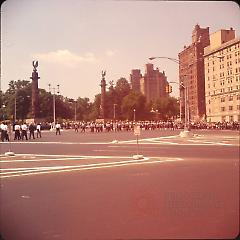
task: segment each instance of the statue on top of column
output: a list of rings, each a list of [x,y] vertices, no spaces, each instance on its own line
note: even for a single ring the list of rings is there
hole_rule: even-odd
[[[38,61],[33,61],[32,64],[34,68],[34,69],[32,70],[37,71],[38,63]]]

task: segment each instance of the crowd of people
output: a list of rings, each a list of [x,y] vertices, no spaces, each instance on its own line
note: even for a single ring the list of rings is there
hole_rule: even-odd
[[[179,129],[184,129],[184,122],[164,121],[136,121],[138,122],[130,121],[108,121],[104,123],[92,121],[87,122],[83,121],[77,122],[73,122],[65,122],[60,126],[64,129],[73,129],[77,132],[101,132],[106,131],[104,132],[117,131],[132,131],[135,124],[139,125],[142,130],[153,130],[157,129],[161,130],[166,129],[174,130]],[[235,130],[240,130],[240,122],[225,122],[223,123],[219,122],[215,123],[199,122],[191,122],[187,127],[191,129],[204,129]]]
[[[32,123],[28,124],[25,122],[24,122],[21,124],[17,122],[13,125],[10,125],[12,124],[6,122],[2,122],[0,125],[1,139],[1,141],[10,141],[12,133],[14,133],[14,137],[13,140],[26,140],[30,139],[41,138],[41,123],[36,123],[38,124]]]
[[[0,125],[1,141],[10,141],[10,135],[14,136],[13,140],[25,140],[38,138],[42,138],[41,130],[54,130],[57,135],[61,135],[61,129],[66,129],[64,130],[73,129],[77,134],[78,132],[82,133],[89,132],[94,133],[107,132],[116,131],[114,132],[129,131],[133,131],[136,124],[143,130],[172,130],[183,129],[185,128],[184,123],[180,122],[168,121],[125,121],[117,120],[119,121],[106,121],[105,123],[101,122],[93,121],[80,121],[76,122],[72,121],[67,121],[60,123],[55,124],[46,122],[42,123],[32,123],[28,124],[25,122],[21,123],[21,124],[17,122],[12,125],[6,122],[2,122]],[[240,122],[219,122],[215,123],[199,122],[192,122],[186,127],[189,129],[204,129],[227,130],[240,130]]]

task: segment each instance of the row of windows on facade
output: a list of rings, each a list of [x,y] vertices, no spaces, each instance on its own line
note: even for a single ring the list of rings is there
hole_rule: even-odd
[[[232,87],[228,87],[228,89],[225,89],[229,91],[228,92],[234,91],[235,89]],[[226,91],[225,90],[223,87],[221,90],[220,88],[220,93],[225,93]],[[218,90],[214,90],[213,93],[213,95],[217,94]],[[236,90],[238,90],[240,89],[240,85],[237,85],[236,88]],[[209,97],[211,94],[211,92],[208,92]]]
[[[235,110],[234,107],[235,106],[230,106],[229,105],[228,110],[231,111]],[[226,111],[226,107],[221,107],[221,111],[224,112],[222,111]],[[236,110],[240,110],[240,105],[237,105],[236,108]],[[209,108],[209,110],[210,110],[210,109]]]
[[[228,75],[232,74],[232,70],[234,69],[229,68],[227,71],[227,75]],[[235,73],[236,73],[240,72],[240,67],[236,67],[238,68],[235,68]],[[223,69],[224,67],[224,66],[223,64],[221,68],[221,64],[219,68],[219,69]],[[239,59],[235,61],[237,62],[235,63],[240,63],[240,59]],[[215,67],[213,67],[212,70],[213,73],[215,71]],[[210,69],[208,67],[207,72],[208,73],[210,73]],[[223,75],[224,77],[224,72],[222,73]],[[228,67],[230,67],[229,64]]]
[[[222,122],[226,121],[227,117],[228,117],[230,122],[233,122],[234,120],[234,116],[230,115],[231,116],[222,116],[221,119],[222,117]],[[240,122],[240,115],[238,115],[238,122]],[[211,123],[211,119],[210,117],[210,121]]]
[[[236,51],[234,54],[235,57],[240,56],[240,51]],[[223,57],[219,58],[219,62],[224,62],[224,57],[226,56],[221,56]],[[228,54],[230,55],[226,55],[227,60],[228,59],[231,59],[232,58],[232,54]],[[208,58],[209,62],[208,61],[207,66],[210,66],[210,61],[211,57]],[[215,63],[214,59],[213,61],[212,59],[212,65],[216,64]]]
[[[222,55],[225,53],[227,53],[235,50],[239,48],[239,43],[237,44],[235,44],[233,48],[233,46],[230,46],[224,49],[219,51],[219,54]]]
[[[229,95],[231,96],[222,97],[218,96],[220,97],[220,101],[223,102],[225,102],[226,99],[228,99],[228,101],[233,101],[235,98],[235,96]],[[236,100],[240,100],[240,95],[236,95]],[[209,100],[208,103],[211,104],[211,100]]]
[[[237,75],[235,75],[236,82],[238,82],[240,79],[240,77],[237,72]],[[219,80],[217,78],[218,76],[216,75],[212,75],[212,79],[216,81]],[[235,77],[234,76],[231,76],[227,77],[227,80],[231,80]],[[224,71],[222,74],[221,72],[219,76],[221,77],[221,78],[224,77]],[[208,75],[207,80],[210,81],[210,76],[209,77]]]
[[[227,83],[228,81],[228,85],[229,84],[233,83],[233,80],[232,79],[228,79]],[[224,86],[225,85],[225,81],[221,81],[220,84],[220,86]],[[215,83],[217,82],[214,82],[212,86],[213,87],[216,88],[217,86],[215,85],[219,85]],[[207,88],[210,88],[211,86],[209,83],[207,86]],[[240,89],[238,84],[237,86],[236,84],[236,89]],[[240,80],[236,79],[236,83],[237,82]],[[233,88],[232,86],[230,87],[228,88],[230,88],[234,89]]]
[[[230,111],[234,111],[234,106],[229,106],[228,109]],[[226,107],[222,107],[220,108],[221,112],[222,112],[226,111]],[[236,108],[236,110],[240,110],[240,105],[237,105]],[[211,113],[211,109],[209,109],[208,113]]]

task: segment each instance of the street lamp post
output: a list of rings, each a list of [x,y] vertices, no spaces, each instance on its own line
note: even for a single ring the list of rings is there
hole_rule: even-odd
[[[181,136],[187,136],[190,129],[188,129],[189,121],[188,110],[189,112],[188,108],[189,110],[188,102],[189,104],[188,97],[188,88],[186,83],[185,85],[181,82],[182,83],[172,82],[168,82],[171,83],[175,83],[179,85],[179,89],[182,88],[184,89],[184,93],[185,109],[184,108],[185,112],[184,125],[184,129],[183,133],[180,133]],[[180,61],[174,58],[166,57],[150,57],[149,60],[153,60],[157,58],[162,59],[167,59],[172,61],[180,65]],[[180,112],[180,116],[181,118],[181,114]],[[180,95],[181,97],[181,94]]]
[[[114,122],[116,118],[116,105],[118,104],[113,104],[114,106],[114,110],[113,108],[114,112],[113,111],[114,115],[113,118],[114,116]]]
[[[134,121],[135,123],[136,115],[136,109],[133,109],[134,115]]]
[[[113,122],[114,125],[113,126],[115,134],[116,134],[117,130],[116,115],[116,109],[115,109],[117,104],[113,104],[113,112],[114,124]],[[113,143],[118,143],[118,139],[117,141],[116,139],[111,142]]]
[[[53,126],[55,129],[56,121],[56,104],[55,91],[55,87],[51,88],[51,84],[48,84],[49,88],[49,92],[50,92],[52,88],[53,92]],[[60,87],[59,83],[57,86],[58,88],[57,94],[59,94],[59,85]]]
[[[77,115],[77,99],[75,102],[75,121],[76,123]]]
[[[15,94],[14,108],[14,122],[16,122],[17,118],[17,91]]]

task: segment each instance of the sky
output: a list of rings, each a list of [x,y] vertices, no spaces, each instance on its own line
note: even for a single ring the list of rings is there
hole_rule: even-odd
[[[140,69],[143,75],[145,71],[145,65],[150,62],[154,64],[154,68],[158,67],[161,72],[165,71],[168,81],[178,81],[178,64],[167,59],[156,59],[152,61],[147,59],[152,56],[178,58],[178,54],[183,50],[184,45],[190,45],[192,32],[196,23],[204,28],[209,27],[210,34],[222,29],[228,29],[233,28],[236,32],[236,37],[240,36],[240,9],[238,4],[232,1],[136,1],[86,0],[7,0],[1,6],[1,89],[5,92],[11,80],[29,80],[33,69],[32,61],[38,59],[39,87],[48,90],[48,84],[55,88],[59,83],[60,94],[68,98],[87,97],[93,102],[95,95],[100,93],[101,72],[105,69],[107,85],[111,80],[115,83],[119,78],[124,77],[129,81],[130,74],[132,69]],[[178,96],[178,85],[173,85],[173,96]]]

